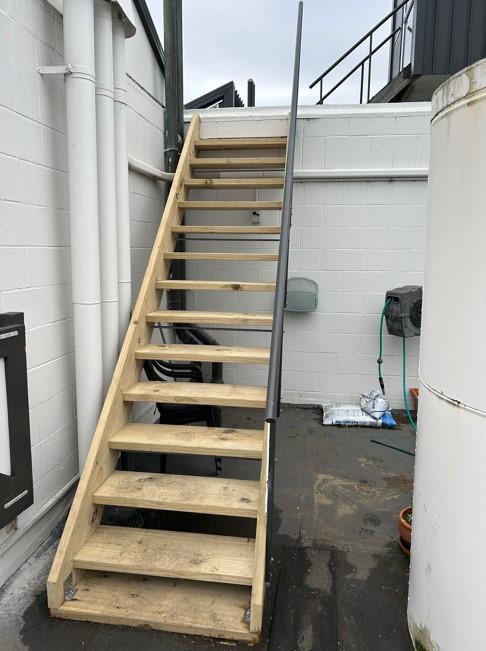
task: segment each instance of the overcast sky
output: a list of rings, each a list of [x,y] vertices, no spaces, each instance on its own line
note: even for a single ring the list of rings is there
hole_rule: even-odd
[[[231,80],[235,81],[238,91],[246,105],[246,79],[253,78],[256,84],[256,104],[262,106],[288,105],[290,100],[297,10],[297,0],[183,0],[184,64],[184,93],[186,102]],[[314,104],[318,98],[318,88],[308,89],[309,84],[391,9],[393,0],[305,0],[304,5],[300,98],[300,104]],[[353,103],[359,101],[359,86],[360,76],[359,71],[333,96],[332,103]],[[385,81],[388,53],[385,48],[374,64],[372,94],[381,88]],[[147,0],[159,33],[163,31],[163,0]],[[327,89],[337,82],[366,52],[366,45],[354,59],[346,63],[329,78]],[[388,33],[383,30],[377,37],[375,44]]]

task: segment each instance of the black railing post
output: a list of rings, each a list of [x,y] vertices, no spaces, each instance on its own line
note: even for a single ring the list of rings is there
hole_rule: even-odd
[[[369,48],[368,69],[367,92],[367,101],[368,103],[370,99],[371,89],[371,77],[372,63],[373,41],[373,33],[370,34]]]

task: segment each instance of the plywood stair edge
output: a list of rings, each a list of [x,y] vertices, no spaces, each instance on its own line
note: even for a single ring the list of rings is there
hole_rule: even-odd
[[[183,209],[194,207],[188,199],[193,170],[221,166],[235,169],[282,168],[283,157],[198,159],[198,150],[239,147],[250,150],[259,142],[263,149],[285,148],[286,138],[215,140],[211,144],[200,138],[200,115],[193,115],[127,332],[58,549],[47,580],[48,612],[61,618],[149,628],[257,643],[262,627],[265,592],[265,566],[267,526],[270,424],[265,423],[262,430],[253,430],[178,426],[164,426],[129,422],[131,403],[137,401],[265,408],[267,388],[243,385],[151,382],[139,381],[144,359],[212,360],[233,363],[268,364],[269,350],[259,347],[205,347],[195,354],[188,345],[163,346],[150,343],[155,323],[214,323],[272,325],[272,313],[170,312],[160,309],[161,291],[173,288],[220,291],[274,291],[275,283],[208,281],[178,281],[170,279],[170,258],[174,259],[178,233],[280,233],[280,227],[183,227]],[[101,525],[104,505],[148,508],[256,519],[255,540],[227,536],[127,529]],[[173,475],[116,470],[121,450],[223,456],[257,460],[260,464],[260,481]],[[263,182],[270,187],[283,185],[280,178]],[[228,202],[224,209],[241,207],[241,202]],[[279,207],[281,202],[268,202],[264,207]],[[208,553],[203,557],[197,543]]]
[[[108,438],[129,421],[129,406],[123,401],[123,389],[137,381],[141,364],[133,355],[136,346],[149,344],[152,331],[146,321],[146,314],[158,310],[160,297],[155,286],[156,280],[168,276],[169,264],[163,264],[163,253],[174,248],[175,244],[172,234],[172,227],[181,223],[182,212],[178,207],[178,200],[185,197],[184,180],[186,173],[190,173],[189,161],[195,154],[195,141],[199,134],[200,114],[193,114],[180,159],[166,204],[138,297],[100,417],[74,499],[47,581],[48,605],[50,609],[58,609],[64,601],[65,582],[72,575],[74,555],[87,540],[101,520],[102,509],[92,503],[91,497],[93,492],[114,470],[119,455],[108,447]]]

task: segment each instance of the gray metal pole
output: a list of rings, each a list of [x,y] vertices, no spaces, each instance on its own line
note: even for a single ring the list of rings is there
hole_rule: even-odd
[[[166,107],[165,138],[165,164],[167,172],[175,172],[184,140],[183,74],[182,23],[182,0],[164,0],[164,46],[166,58],[165,79],[165,99]]]
[[[299,83],[302,31],[303,1],[299,1],[292,93],[290,116],[290,125],[287,144],[287,150],[280,242],[273,316],[273,330],[271,344],[267,391],[266,420],[272,422],[278,418],[280,411],[281,364],[283,341],[284,312],[286,300],[290,232],[291,224],[294,160]]]
[[[250,107],[254,107],[255,105],[255,84],[254,80],[250,78],[247,83],[247,106]]]
[[[164,46],[166,58],[165,75],[165,101],[166,105],[165,118],[165,171],[173,173],[177,167],[184,140],[184,113],[183,90],[183,48],[182,25],[182,0],[164,0]],[[185,291],[169,291],[168,300],[169,309],[185,310]],[[185,279],[185,261],[173,261],[172,266],[173,277],[179,279]],[[179,238],[179,251],[185,251],[184,238]]]

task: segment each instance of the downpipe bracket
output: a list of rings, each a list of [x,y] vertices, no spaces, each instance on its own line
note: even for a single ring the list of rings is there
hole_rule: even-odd
[[[39,66],[38,69],[39,74],[43,75],[64,74],[69,74],[73,72],[73,66],[69,64],[70,65],[48,66]]]

